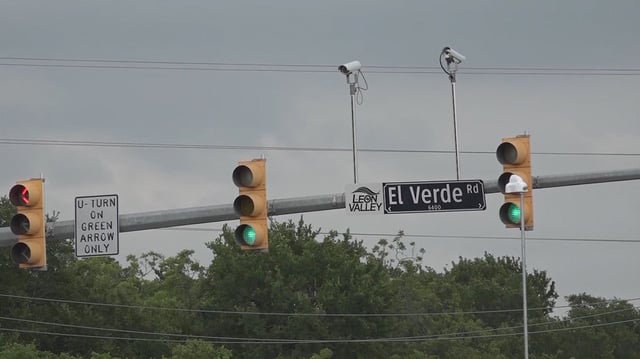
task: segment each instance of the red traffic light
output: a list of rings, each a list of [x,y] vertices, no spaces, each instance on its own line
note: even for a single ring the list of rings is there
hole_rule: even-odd
[[[18,184],[13,186],[10,190],[9,194],[9,198],[11,203],[16,206],[29,206],[30,202],[30,196],[29,191],[27,187],[21,184]]]

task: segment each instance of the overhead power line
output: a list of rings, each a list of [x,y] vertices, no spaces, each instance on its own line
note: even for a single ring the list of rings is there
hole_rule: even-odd
[[[0,63],[0,66],[36,67],[47,68],[56,68],[99,69],[118,69],[141,70],[170,70],[193,71],[219,71],[242,72],[288,72],[313,73],[334,72],[330,70],[300,69],[272,68],[249,68],[235,67],[221,68],[209,67],[165,66],[146,66],[124,65],[91,65],[69,64],[47,64],[43,63],[39,64],[33,63]]]
[[[267,338],[221,337],[148,332],[81,326],[3,317],[0,319],[21,321],[49,325],[117,332],[146,335],[157,335],[163,338],[123,337],[80,334],[8,328],[0,328],[0,331],[4,331],[37,334],[116,340],[183,342],[189,339],[207,339],[210,343],[225,344],[303,344],[336,343],[369,343],[392,342],[412,342],[469,339],[480,339],[521,335],[521,332],[515,332],[499,334],[482,334],[523,328],[520,326],[497,328],[490,328],[471,331],[425,335],[421,336],[390,337],[355,339],[289,339]],[[534,331],[529,334],[540,334],[593,328],[638,322],[638,318],[593,324],[575,325],[558,328]],[[552,322],[533,324],[530,326],[559,324]],[[182,337],[183,339],[169,339],[165,337]]]
[[[640,239],[613,239],[599,238],[577,237],[527,237],[527,240],[542,241],[560,241],[583,242],[599,242],[622,243],[640,243]],[[509,240],[520,240],[520,237],[502,236],[461,235],[433,234],[411,234],[404,233],[400,236],[406,238],[433,238],[438,239],[442,238],[453,239],[486,239]],[[214,232],[223,232],[222,228],[179,227],[172,227],[168,228],[161,228],[157,230],[172,231]],[[353,236],[376,237],[395,237],[400,235],[397,233],[352,232],[348,233]],[[331,232],[318,232],[318,234],[325,235],[329,235]]]
[[[147,310],[197,313],[264,316],[312,317],[406,317],[456,315],[466,315],[489,314],[516,312],[521,312],[522,308],[508,309],[503,309],[476,311],[459,311],[415,313],[305,313],[293,312],[289,313],[281,312],[254,312],[240,311],[218,310],[194,309],[167,307],[161,307],[119,304],[92,302],[72,300],[48,298],[24,296],[0,293],[0,297],[45,302],[108,307]],[[639,301],[640,297],[635,298],[606,300],[592,303],[588,305],[598,304],[602,304],[621,301],[630,302]],[[528,308],[529,311],[562,309],[567,308],[582,307],[582,305],[574,306],[568,305],[550,308],[548,307]]]
[[[141,148],[154,149],[184,149],[207,150],[243,150],[266,151],[325,152],[351,152],[352,148],[332,147],[290,146],[269,146],[202,144],[160,143],[138,142],[105,141],[73,140],[32,139],[17,138],[0,138],[0,145],[58,146],[89,147]],[[570,152],[546,151],[544,152],[533,152],[532,155],[559,156],[605,156],[638,157],[640,153],[628,152]],[[395,153],[448,154],[454,153],[452,150],[405,149],[374,148],[359,148],[358,152],[383,153]],[[461,153],[470,154],[495,155],[495,151],[460,151]]]
[[[27,57],[0,57],[0,60],[11,60],[61,62],[78,62],[101,63],[119,63],[142,64],[186,65],[228,66],[248,67],[251,66],[255,67],[259,66],[268,67],[304,67],[327,68],[333,71],[338,67],[334,64],[310,64],[288,63],[265,63],[227,62],[195,61],[143,60],[94,59],[62,58]],[[469,69],[482,70],[498,70],[521,71],[592,71],[625,72],[640,72],[640,68],[617,68],[595,67],[586,68],[554,67],[504,67],[468,67]],[[386,69],[430,70],[440,70],[441,68],[437,66],[416,66],[366,65],[367,68]]]
[[[263,72],[295,72],[310,73],[335,72],[337,65],[331,64],[264,63],[193,61],[170,61],[162,60],[102,59],[61,58],[41,57],[0,57],[0,66],[12,66],[54,68],[117,69],[147,70],[218,71]],[[636,76],[640,75],[640,68],[616,68],[598,67],[580,68],[558,67],[514,67],[494,66],[492,67],[466,67],[459,72],[470,75],[545,76]],[[440,68],[436,66],[416,66],[366,65],[367,73],[386,74],[441,75]]]
[[[77,62],[100,63],[116,63],[145,64],[180,65],[187,65],[226,66],[249,67],[257,67],[261,66],[266,67],[296,67],[337,68],[337,65],[304,64],[284,63],[277,64],[275,63],[249,63],[227,62],[193,61],[177,61],[155,60],[133,60],[101,59],[89,59],[67,58],[50,58],[28,57],[0,57],[0,61],[5,60],[15,61],[16,60],[49,62]]]

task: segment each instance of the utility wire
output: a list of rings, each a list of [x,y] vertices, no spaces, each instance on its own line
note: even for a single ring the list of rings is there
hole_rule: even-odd
[[[257,67],[300,67],[337,68],[337,66],[331,65],[309,64],[296,64],[290,63],[286,64],[266,63],[248,63],[226,62],[181,61],[148,60],[127,60],[105,59],[88,59],[66,58],[49,58],[27,57],[0,57],[0,60],[18,60],[33,61],[56,62],[78,62],[101,63],[119,63],[142,64],[153,64],[176,65],[195,65],[218,66],[229,66],[244,67],[248,66]]]
[[[503,309],[476,311],[437,312],[415,313],[296,313],[274,312],[257,312],[216,310],[194,309],[163,307],[117,304],[82,301],[36,297],[24,296],[0,293],[0,297],[27,300],[59,303],[123,308],[134,309],[200,313],[221,314],[265,316],[316,317],[398,317],[421,316],[460,315],[494,314],[498,313],[519,312],[523,309]],[[574,306],[570,305],[565,306],[528,308],[528,311],[545,310],[552,310],[566,308],[582,307],[583,305]],[[628,302],[639,301],[640,297],[626,299],[614,299],[591,303],[587,304],[607,303],[623,301]]]
[[[32,334],[48,335],[68,337],[85,338],[115,340],[140,341],[153,342],[161,342],[165,343],[169,342],[178,343],[183,343],[187,340],[177,340],[157,338],[122,337],[89,335],[69,333],[65,333],[33,330],[17,329],[0,327],[0,331],[19,333]],[[234,342],[228,342],[222,341],[221,343],[227,343],[231,344]],[[217,342],[211,341],[212,344]]]
[[[60,323],[26,319],[0,316],[0,320],[43,325],[54,326],[77,329],[114,332],[131,334],[146,335],[162,336],[189,339],[203,339],[226,340],[247,340],[256,341],[267,340],[260,338],[235,337],[219,336],[207,336],[183,334],[167,333],[158,332],[140,331],[125,329],[121,329],[98,327],[93,326],[77,325]],[[280,342],[281,341],[294,342],[303,340],[289,339],[268,339],[268,341]]]
[[[0,66],[46,67],[69,68],[118,69],[153,70],[182,70],[215,71],[276,72],[336,72],[336,65],[281,63],[249,63],[227,62],[180,61],[135,60],[59,58],[31,57],[0,57]],[[563,76],[635,76],[640,75],[640,68],[609,68],[603,67],[589,68],[525,67],[466,67],[460,71],[470,75],[519,75],[536,76],[540,75]],[[393,66],[371,65],[367,67],[367,73],[390,74],[419,74],[442,75],[437,66]]]
[[[123,69],[146,70],[170,70],[193,71],[220,71],[243,72],[286,72],[309,73],[322,73],[335,72],[330,70],[297,69],[275,68],[224,68],[202,67],[188,67],[184,66],[180,67],[154,66],[117,65],[83,65],[61,64],[40,64],[18,63],[0,63],[0,66],[34,67],[45,68],[73,68],[96,69]]]
[[[177,149],[220,150],[286,151],[325,152],[351,152],[352,148],[332,147],[316,147],[306,146],[302,147],[290,146],[270,146],[236,145],[198,144],[163,143],[128,142],[106,141],[72,140],[35,139],[15,138],[0,138],[0,145],[22,145],[45,146],[101,147],[134,148]],[[562,156],[613,156],[636,157],[640,156],[640,152],[569,152],[547,151],[545,152],[532,152],[533,155]],[[359,152],[385,153],[406,153],[443,154],[452,154],[452,150],[401,149],[368,148],[358,149]],[[495,155],[495,151],[460,151],[461,153],[470,154]]]
[[[331,64],[307,64],[285,63],[249,63],[227,62],[187,61],[147,60],[138,60],[96,59],[60,58],[24,57],[0,57],[0,60],[17,60],[34,61],[57,62],[79,62],[102,63],[123,63],[146,64],[185,65],[233,66],[244,67],[246,66],[279,67],[311,67],[335,69],[338,66]],[[597,67],[593,68],[547,67],[503,67],[468,67],[466,68],[477,70],[495,70],[518,71],[593,71],[626,72],[640,72],[640,68],[615,68]],[[402,66],[380,65],[367,65],[366,68],[385,69],[433,70],[440,70],[439,66]]]
[[[184,338],[211,339],[238,340],[268,340],[263,338],[232,337],[220,336],[205,336],[159,332],[139,331],[127,329],[120,329],[70,324],[20,318],[0,316],[0,320],[36,324],[55,326],[78,329],[84,329],[100,331],[106,331],[135,334],[152,335],[160,335]],[[625,312],[634,311],[635,307],[627,308],[592,314],[568,318],[563,319],[559,321],[553,322],[546,321],[537,323],[530,323],[529,326],[533,327],[545,325],[553,325],[598,317]],[[480,333],[490,331],[510,330],[515,329],[523,329],[522,325],[508,327],[488,328],[460,333],[447,333],[432,335],[433,336],[469,334]],[[385,338],[388,339],[405,339],[424,338],[424,336],[414,336],[408,337]],[[305,339],[270,339],[272,341],[304,341]]]
[[[46,68],[106,69],[145,70],[168,70],[191,71],[243,72],[277,72],[300,73],[331,73],[336,72],[333,70],[309,69],[264,68],[236,68],[198,67],[176,66],[146,66],[124,65],[86,65],[64,64],[43,64],[21,63],[0,63],[0,66]],[[521,71],[517,72],[513,71],[476,71],[472,72],[464,71],[470,69],[466,68],[463,70],[458,70],[459,74],[469,75],[492,76],[500,75],[505,76],[578,76],[582,77],[595,76],[640,76],[640,72],[536,72],[532,71],[528,72]],[[368,70],[367,74],[406,75],[441,75],[441,71],[418,71],[398,70],[392,71]]]
[[[369,343],[392,342],[410,342],[467,339],[479,339],[522,335],[518,332],[500,334],[468,335],[471,334],[482,333],[523,328],[519,327],[493,328],[463,332],[439,334],[434,334],[422,336],[354,339],[280,339],[258,338],[238,338],[228,337],[230,340],[219,340],[225,337],[190,336],[192,338],[210,338],[215,339],[210,343],[223,344],[308,344],[331,343]],[[179,342],[183,342],[186,340],[180,340],[160,338],[121,337],[88,335],[42,331],[7,328],[0,328],[0,331],[20,332],[27,333],[103,339],[116,340],[149,341]],[[591,328],[622,324],[637,322],[638,318],[618,321],[550,329],[534,331],[529,334],[539,334]],[[173,334],[158,333],[158,335],[169,336]],[[557,323],[551,322],[546,324],[552,325]],[[53,325],[57,325],[57,323],[49,323]],[[139,332],[146,334],[150,332]],[[184,335],[177,335],[181,337]]]
[[[389,237],[416,238],[434,238],[438,239],[442,238],[453,239],[487,239],[510,240],[520,240],[520,237],[500,236],[461,235],[431,234],[411,234],[403,233],[401,236],[397,233],[383,233],[361,232],[349,232],[351,236],[374,237]],[[527,237],[527,240],[542,241],[560,241],[583,242],[596,242],[619,243],[640,243],[640,239],[615,239],[595,238],[573,237]],[[157,230],[170,231],[182,231],[205,232],[223,232],[222,228],[203,228],[181,227],[171,227],[167,228],[160,228]],[[318,232],[318,234],[325,235],[329,235],[333,233],[329,232]]]
[[[27,57],[0,57],[0,60],[16,60],[37,61],[60,62],[121,63],[148,64],[185,65],[233,66],[237,66],[242,67],[246,66],[279,67],[307,67],[328,68],[335,69],[337,65],[327,64],[264,63],[213,62],[201,61],[178,61],[156,60],[127,60],[103,59],[54,58]],[[468,67],[466,68],[477,70],[495,70],[518,71],[594,71],[627,72],[640,72],[640,68],[614,68],[598,67],[594,68],[544,67],[504,67]],[[367,65],[366,68],[385,69],[433,70],[440,70],[439,66],[407,66],[373,65]]]

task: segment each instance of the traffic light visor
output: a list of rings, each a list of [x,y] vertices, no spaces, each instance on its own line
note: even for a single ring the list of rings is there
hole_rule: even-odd
[[[31,227],[28,217],[23,214],[16,214],[11,220],[10,226],[12,233],[19,235],[23,235],[28,233]]]
[[[514,203],[508,202],[501,206],[500,211],[500,218],[504,224],[519,224],[521,220],[521,216],[522,212],[520,207]]]
[[[17,242],[11,249],[11,256],[14,261],[19,264],[23,264],[28,263],[31,257],[31,251],[28,245],[21,242]]]
[[[525,161],[529,156],[527,144],[524,139],[520,140],[517,137],[515,140],[502,142],[496,149],[496,155],[497,159],[501,164],[505,165],[516,165],[521,163]]]
[[[257,247],[263,244],[266,239],[267,234],[267,230],[259,224],[252,225],[250,224],[242,224],[236,227],[235,234],[235,239],[239,244],[253,247]]]
[[[259,167],[248,164],[244,164],[236,167],[233,172],[232,177],[234,184],[239,187],[256,187],[260,185],[263,181],[262,175],[263,176],[262,172],[257,169]]]
[[[242,234],[241,232],[243,242],[250,246],[255,244],[256,237],[256,233],[255,229],[251,226],[247,225],[242,230]]]
[[[12,187],[9,191],[9,199],[12,204],[18,207],[37,207],[42,205],[42,179],[33,179],[32,180],[22,181]]]
[[[10,201],[13,205],[18,206],[28,206],[30,203],[30,194],[28,189],[26,186],[19,184],[13,186],[10,190],[9,195]]]
[[[509,220],[513,223],[519,223],[521,220],[521,210],[517,205],[511,204],[507,209],[507,216]]]
[[[36,243],[32,243],[28,244],[23,242],[18,242],[12,247],[11,252],[12,259],[19,264],[28,264],[37,263],[41,261],[43,256],[46,256],[43,249],[40,245]]]
[[[22,235],[33,234],[39,231],[40,227],[38,219],[34,214],[28,213],[18,213],[12,217],[10,224],[11,231],[17,235]]]
[[[255,210],[255,205],[253,201],[250,196],[246,195],[240,195],[235,199],[233,204],[236,214],[243,216],[252,216]]]
[[[263,196],[261,196],[258,194],[245,194],[243,195],[239,195],[234,201],[233,205],[235,213],[241,216],[259,216],[263,214],[266,204]]]
[[[500,190],[501,193],[505,193],[506,186],[509,182],[511,177],[513,174],[512,172],[505,172],[501,174],[498,179],[498,186]]]

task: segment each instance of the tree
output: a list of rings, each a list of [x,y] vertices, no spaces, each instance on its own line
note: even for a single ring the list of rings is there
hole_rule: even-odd
[[[206,335],[272,339],[312,340],[329,338],[341,340],[355,338],[375,337],[386,334],[392,321],[376,318],[336,316],[332,317],[262,315],[256,313],[279,312],[284,313],[385,313],[397,296],[390,289],[389,271],[381,261],[368,254],[362,242],[353,240],[348,234],[340,238],[335,231],[319,240],[315,239],[319,233],[300,220],[297,225],[290,221],[285,223],[272,223],[269,254],[241,252],[235,242],[232,231],[225,227],[223,234],[210,245],[215,257],[204,277],[202,298],[209,298],[206,308],[244,311],[257,314],[249,315],[219,315],[207,317]],[[272,344],[259,346],[234,346],[234,354],[241,358],[269,357],[296,358],[309,356],[323,348],[323,344]],[[331,349],[337,357],[364,358],[384,357],[381,344],[353,345],[355,344],[332,344]]]
[[[11,203],[7,196],[2,196],[0,199],[0,227],[6,227],[10,225],[10,220],[16,212],[16,208]]]
[[[513,309],[522,308],[522,296],[521,263],[519,259],[508,257],[498,257],[485,253],[484,258],[465,259],[460,257],[458,262],[453,262],[451,269],[444,271],[441,282],[434,289],[441,301],[441,312],[465,312],[470,314],[441,317],[440,332],[456,327],[458,332],[469,332],[473,337],[494,334],[502,334],[507,336],[500,336],[490,339],[479,339],[464,346],[479,349],[481,353],[488,353],[496,357],[500,354],[510,357],[519,356],[522,350],[522,335],[516,337],[513,333],[522,332],[522,311],[500,311],[504,309]],[[546,320],[558,296],[555,290],[555,284],[544,271],[535,270],[527,275],[527,299],[530,308],[544,308],[539,310],[531,310],[528,315],[531,320]],[[462,357],[476,355],[471,353],[461,354],[467,349],[459,348],[462,352],[453,351],[459,346],[440,343],[434,343],[431,347],[434,353],[439,353],[445,357]]]
[[[405,243],[402,231],[391,240],[382,239],[370,250],[349,233],[330,232],[323,236],[300,218],[299,222],[270,223],[270,253],[253,253],[240,250],[229,227],[208,245],[215,257],[207,267],[193,260],[193,251],[185,250],[172,257],[153,252],[127,258],[125,266],[110,257],[75,259],[72,241],[49,241],[49,270],[45,272],[19,270],[4,251],[0,256],[0,267],[3,277],[0,287],[0,358],[72,359],[77,358],[246,358],[388,358],[433,359],[454,358],[503,359],[522,355],[521,266],[519,259],[485,254],[482,258],[460,259],[442,273],[434,270],[424,263],[424,249],[418,249],[415,243]],[[640,340],[640,314],[636,308],[621,300],[608,301],[582,294],[567,298],[573,306],[566,319],[549,317],[556,300],[555,284],[545,271],[534,270],[528,274],[528,299],[530,310],[530,345],[532,358],[551,359],[590,358],[636,358]],[[0,224],[12,213],[9,202],[0,199]]]
[[[583,293],[568,296],[567,300],[572,307],[567,316],[567,320],[561,322],[554,328],[563,330],[556,335],[558,351],[563,354],[558,357],[563,359],[576,358],[615,358],[636,359],[640,358],[640,323],[640,310],[623,300],[608,300]],[[574,327],[581,327],[576,330],[566,330]]]
[[[330,349],[326,348],[322,348],[318,353],[312,355],[309,359],[329,359],[333,357],[333,353]]]
[[[39,351],[34,344],[25,344],[14,343],[3,346],[5,347],[0,346],[0,357],[4,359],[77,359],[70,355],[64,353],[57,355],[49,352],[43,351]]]
[[[216,347],[210,343],[198,340],[189,340],[184,344],[177,345],[172,348],[172,355],[168,358],[162,357],[165,359],[232,359],[232,352],[224,347]]]

